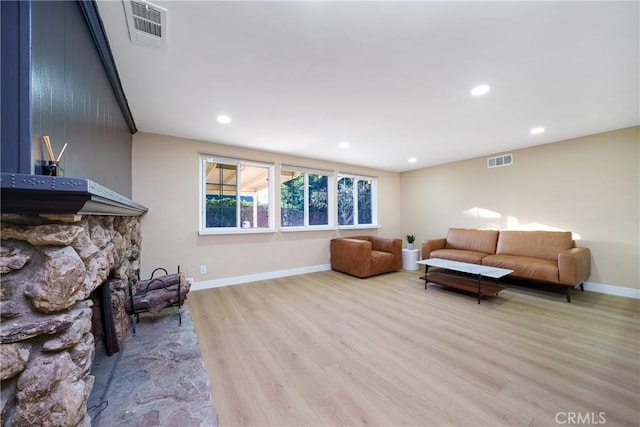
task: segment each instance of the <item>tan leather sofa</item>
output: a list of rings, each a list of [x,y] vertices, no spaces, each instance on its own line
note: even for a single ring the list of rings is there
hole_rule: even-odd
[[[358,236],[346,238],[335,238],[331,240],[331,269],[362,278],[383,273],[395,271],[402,268],[402,240],[398,238],[389,238],[374,236]]]
[[[567,302],[570,301],[570,290],[583,283],[590,276],[590,249],[582,247],[575,247],[571,232],[496,230],[487,230],[450,228],[446,238],[427,240],[422,243],[422,259],[438,258],[510,269],[515,271],[507,277],[511,277],[566,287]]]

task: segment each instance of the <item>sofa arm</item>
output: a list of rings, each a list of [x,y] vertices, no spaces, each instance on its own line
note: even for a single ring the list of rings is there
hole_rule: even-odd
[[[558,256],[559,282],[562,284],[576,286],[588,278],[590,274],[590,262],[591,258],[589,249],[580,247],[578,248],[573,248],[560,252]]]
[[[444,249],[446,245],[446,241],[445,237],[440,239],[432,239],[422,242],[421,255],[422,259],[429,259],[431,251],[439,249]]]
[[[394,266],[398,269],[402,268],[402,239],[396,238],[387,238],[383,237],[371,236],[369,238],[372,244],[372,249],[375,250],[390,253],[393,255],[394,261]]]
[[[331,268],[334,270],[347,273],[359,277],[366,277],[370,275],[371,267],[371,256],[372,244],[369,240],[364,240],[344,238],[331,239]]]

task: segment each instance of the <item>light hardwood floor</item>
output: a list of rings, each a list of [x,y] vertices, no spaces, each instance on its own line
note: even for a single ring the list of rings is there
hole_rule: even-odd
[[[427,291],[417,272],[404,271],[363,279],[330,271],[192,292],[187,301],[196,329],[221,426],[338,426],[342,425],[421,426],[544,426],[577,425],[568,421],[582,421],[582,425],[633,426],[640,425],[640,301],[589,292],[574,291],[571,303],[567,303],[562,292],[552,293],[518,287],[502,291],[498,297],[484,298],[479,306],[473,296],[431,285]]]

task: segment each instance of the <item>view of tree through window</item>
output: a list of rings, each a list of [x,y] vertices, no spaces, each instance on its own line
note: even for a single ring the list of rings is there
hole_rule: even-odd
[[[363,180],[361,179],[357,181],[358,214],[358,224],[372,224],[372,182],[369,180]]]
[[[375,180],[371,178],[365,178],[349,176],[341,176],[338,180],[338,205],[337,209],[338,215],[338,225],[346,226],[349,225],[370,225],[375,223],[374,198],[374,186]]]
[[[281,205],[281,227],[325,226],[330,224],[329,211],[329,179],[327,175],[318,174],[298,171],[282,170],[281,175],[280,193]]]
[[[269,211],[269,180],[270,166],[261,166],[242,164],[234,164],[230,161],[226,163],[217,162],[212,159],[204,159],[204,221],[204,228],[270,228]]]
[[[338,225],[354,225],[354,184],[355,178],[343,177],[338,180]]]
[[[304,226],[304,174],[297,172],[282,171],[281,178],[280,198],[281,200],[281,227]]]
[[[309,225],[328,225],[329,223],[328,194],[329,196],[328,181],[328,176],[323,175],[308,174],[309,210]]]

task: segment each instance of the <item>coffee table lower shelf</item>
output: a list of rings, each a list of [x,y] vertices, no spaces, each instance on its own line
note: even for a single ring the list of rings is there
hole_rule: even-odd
[[[478,303],[481,296],[490,296],[497,295],[502,290],[506,289],[506,286],[493,282],[488,282],[485,280],[480,280],[477,278],[463,276],[441,272],[435,272],[427,274],[427,281],[437,284],[473,293],[478,295]],[[424,276],[420,278],[424,279]]]

